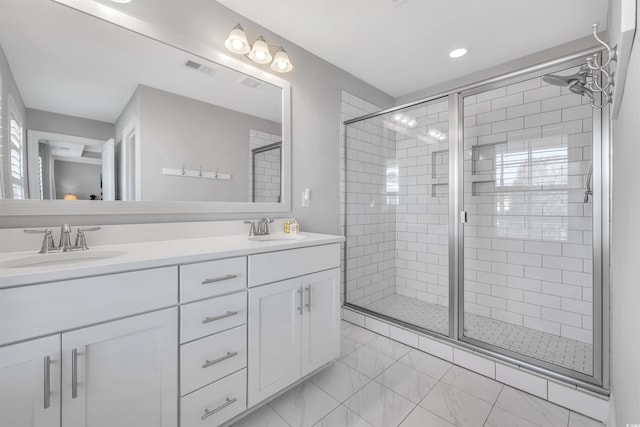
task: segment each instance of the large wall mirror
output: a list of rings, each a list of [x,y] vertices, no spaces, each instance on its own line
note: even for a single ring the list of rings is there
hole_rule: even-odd
[[[94,0],[0,0],[2,11],[0,15],[0,148],[0,215],[33,214],[260,212],[287,211],[290,207],[290,86],[285,80],[194,44],[187,46],[178,37]]]

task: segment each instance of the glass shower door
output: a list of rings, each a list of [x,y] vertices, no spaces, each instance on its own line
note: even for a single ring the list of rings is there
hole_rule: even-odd
[[[592,231],[592,109],[586,99],[558,86],[550,86],[539,77],[507,86],[495,88],[463,97],[464,125],[463,210],[469,214],[464,229],[463,327],[460,333],[461,339],[541,365],[547,364],[587,376],[593,376],[594,314],[594,296]]]
[[[346,129],[346,302],[399,321],[444,335],[449,335],[449,300],[450,296],[449,269],[448,209],[449,203],[448,183],[449,167],[449,103],[447,98],[441,98],[404,109],[382,114],[347,124]]]

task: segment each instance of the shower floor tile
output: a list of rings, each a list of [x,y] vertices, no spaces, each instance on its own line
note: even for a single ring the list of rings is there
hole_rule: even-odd
[[[470,313],[465,313],[465,336],[486,343],[592,376],[593,358],[592,344],[582,342]],[[397,294],[393,294],[368,305],[364,308],[407,323],[442,334],[447,335],[449,328],[449,312],[447,307],[437,305],[413,298]]]

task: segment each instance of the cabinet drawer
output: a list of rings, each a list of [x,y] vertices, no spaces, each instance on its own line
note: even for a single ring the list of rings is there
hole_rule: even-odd
[[[239,414],[246,409],[246,383],[247,371],[244,369],[234,374],[228,376],[181,399],[181,427],[214,426],[218,426]]]
[[[302,275],[333,268],[340,266],[340,244],[325,245],[266,253],[249,256],[249,266],[248,270],[249,276],[249,287],[256,286]]]
[[[233,294],[198,302],[184,305],[181,308],[181,344],[190,341],[244,324],[246,323],[247,315],[247,293],[245,291]]]
[[[247,355],[247,327],[243,325],[181,346],[181,394],[184,395],[203,386],[241,369],[246,367]]]
[[[0,290],[0,345],[7,343],[75,328],[177,304],[178,292],[178,277],[177,266],[153,269],[76,279]]]
[[[211,261],[185,265],[180,266],[180,298],[181,302],[186,302],[238,291],[246,288],[246,257],[240,257],[228,259]]]

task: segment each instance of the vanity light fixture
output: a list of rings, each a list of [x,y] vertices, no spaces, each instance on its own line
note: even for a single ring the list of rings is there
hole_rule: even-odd
[[[260,36],[254,43],[248,55],[249,59],[259,64],[269,64],[272,60],[272,56],[270,52],[267,44],[263,36]]]
[[[250,52],[251,48],[249,44],[245,33],[243,27],[238,23],[232,30],[229,35],[225,43],[225,47],[232,52],[238,54],[246,54]]]
[[[458,58],[463,56],[467,53],[467,49],[463,48],[457,48],[459,49],[455,49],[450,52],[449,55],[452,58]]]
[[[276,72],[283,73],[291,71],[293,67],[287,53],[282,47],[279,47],[276,53],[273,57],[269,48],[274,46],[269,46],[262,35],[251,45],[247,42],[247,37],[241,25],[237,24],[230,33],[225,43],[225,47],[233,53],[245,55],[254,62],[260,64],[267,64],[271,63],[271,69]]]

